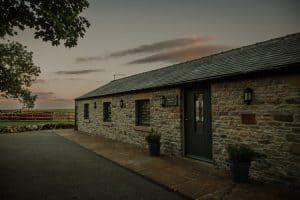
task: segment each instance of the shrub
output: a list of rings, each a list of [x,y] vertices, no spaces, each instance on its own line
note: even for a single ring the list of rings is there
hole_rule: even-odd
[[[160,135],[155,133],[152,133],[148,135],[147,134],[146,138],[145,138],[148,143],[159,142],[160,142],[161,135],[160,137]]]
[[[55,124],[47,123],[48,124],[34,125],[30,125],[12,126],[0,127],[0,134],[3,133],[13,133],[29,131],[43,130],[54,129],[70,129],[74,128],[74,124],[62,123]]]
[[[74,128],[74,125],[72,124],[63,123],[59,123],[55,125],[57,126],[54,128],[59,129],[67,129]]]
[[[55,128],[58,129],[62,129],[66,126],[65,125],[64,123],[60,123],[56,124]]]
[[[242,144],[238,144],[232,145],[232,144],[227,146],[227,150],[229,159],[230,162],[237,163],[243,163],[250,162],[257,158],[265,156],[252,150],[249,146]]]
[[[64,127],[66,129],[73,129],[74,128],[74,124],[65,124]]]
[[[44,124],[42,128],[42,130],[54,129],[55,128],[55,124]]]

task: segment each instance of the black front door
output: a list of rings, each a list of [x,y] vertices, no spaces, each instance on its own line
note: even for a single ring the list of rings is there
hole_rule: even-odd
[[[210,92],[209,88],[205,88],[201,89],[189,89],[185,90],[185,114],[184,118],[185,126],[185,152],[187,156],[199,159],[210,160],[212,159],[212,147],[211,124],[211,117]]]

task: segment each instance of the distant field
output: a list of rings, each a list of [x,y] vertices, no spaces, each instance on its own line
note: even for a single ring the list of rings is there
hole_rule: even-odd
[[[40,120],[49,121],[49,120],[56,121],[74,121],[75,113],[73,109],[41,109],[39,110],[0,110],[0,120],[4,120],[19,121],[23,120],[30,121],[35,121],[33,120],[42,121]]]
[[[52,121],[38,120],[12,120],[14,121],[8,120],[0,120],[0,128],[10,126],[16,126],[31,125],[35,125],[52,124],[56,124],[60,123],[69,124],[74,124],[74,121]]]
[[[34,111],[32,112],[36,111],[43,112],[41,111],[50,112],[75,112],[75,109],[69,108],[67,109],[35,109],[30,111]],[[20,109],[15,109],[17,110],[0,110],[0,112],[3,111],[3,112],[10,111],[20,111]]]
[[[73,109],[38,109],[33,111],[39,111],[54,112],[75,112],[75,110]]]
[[[62,123],[67,124],[74,124],[74,109],[38,109],[36,110],[6,110],[0,111],[0,127],[15,126],[33,125],[54,124]]]

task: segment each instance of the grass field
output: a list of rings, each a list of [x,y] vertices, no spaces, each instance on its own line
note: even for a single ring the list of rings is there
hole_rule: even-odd
[[[53,119],[55,120],[40,120],[40,118],[38,118],[35,120],[34,121],[35,117],[28,117],[28,119],[26,120],[18,120],[18,118],[15,119],[17,120],[7,120],[7,118],[1,118],[4,120],[0,120],[0,128],[6,127],[9,126],[15,126],[34,125],[53,124],[63,123],[66,124],[74,124],[74,121],[72,120],[70,121],[68,117],[64,117],[59,115],[57,118],[57,116]],[[67,113],[70,112],[74,113],[75,110],[73,109],[38,109],[36,110],[32,110],[33,113],[35,113],[35,111],[42,112],[56,112],[59,114]],[[41,114],[37,114],[40,115],[36,117],[40,117]]]
[[[16,126],[31,125],[35,125],[52,124],[56,124],[60,123],[69,124],[74,124],[74,121],[61,121],[63,120],[57,121],[53,121],[37,120],[6,120],[0,120],[0,128],[10,126]]]
[[[69,108],[65,108],[67,109],[34,109],[30,111],[34,111],[32,112],[36,111],[43,112],[41,111],[50,112],[75,112],[75,109]],[[16,111],[20,111],[20,109],[16,109]],[[12,111],[10,110],[2,110],[5,111]]]
[[[40,111],[55,112],[75,112],[75,110],[73,109],[39,109],[35,110],[32,111]]]

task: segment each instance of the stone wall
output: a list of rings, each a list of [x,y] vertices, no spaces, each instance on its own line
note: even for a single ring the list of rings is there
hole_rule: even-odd
[[[252,166],[251,175],[258,179],[294,183],[299,185],[300,177],[300,78],[299,73],[295,75],[280,75],[264,78],[256,78],[240,80],[225,81],[212,84],[211,90],[212,92],[212,118],[213,140],[213,158],[218,166],[223,167],[227,167],[226,158],[227,158],[226,149],[227,144],[242,143],[250,145],[256,151],[266,154],[267,158],[261,161],[254,162]],[[253,103],[249,105],[245,105],[243,101],[243,90],[248,87],[253,89],[254,98]]]
[[[182,153],[182,133],[181,112],[180,89],[168,89],[166,90],[160,90],[144,93],[146,92],[140,93],[114,96],[107,98],[100,98],[89,100],[83,100],[78,102],[78,127],[80,131],[97,134],[101,135],[105,137],[125,142],[137,145],[146,149],[147,145],[144,137],[151,132],[156,132],[161,134],[161,141],[162,145],[161,149],[162,153],[168,154],[179,155]],[[136,126],[135,105],[135,101],[140,99],[150,99],[150,126],[148,127]],[[177,95],[179,100],[179,105],[174,107],[161,107],[160,102],[160,98],[163,94],[164,96],[173,95]],[[103,102],[111,102],[112,108],[111,122],[103,122]],[[89,120],[83,120],[83,103],[90,103],[89,112]],[[124,107],[120,109],[120,101],[122,98],[124,102]],[[97,108],[94,110],[94,102],[97,102]]]
[[[251,169],[251,176],[257,179],[265,181],[278,181],[300,185],[300,91],[299,74],[294,75],[275,75],[267,77],[255,77],[244,79],[218,81],[211,84],[212,124],[213,150],[213,160],[218,167],[228,168],[226,146],[229,144],[241,143],[249,145],[256,151],[266,154],[267,158],[263,160],[254,162]],[[180,89],[167,89],[156,91],[114,96],[107,98],[99,98],[91,100],[85,100],[79,101],[79,118],[78,123],[80,131],[98,134],[110,138],[137,145],[144,148],[146,147],[145,136],[151,132],[159,132],[162,136],[162,153],[176,155],[183,155],[183,134],[184,136],[182,119],[183,107],[182,97]],[[135,125],[135,100],[139,99],[150,99],[150,127],[140,127]],[[179,106],[175,107],[160,107],[160,96],[178,95],[179,99]],[[103,102],[112,101],[112,122],[103,122]],[[252,104],[246,105],[243,101],[243,90],[248,87],[252,88],[254,97]],[[83,103],[90,103],[90,120],[83,120]],[[122,98],[125,104],[125,108],[120,108],[119,103]],[[94,109],[93,105],[96,100],[98,108]]]

